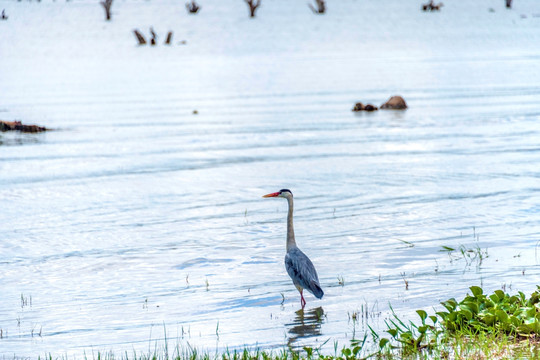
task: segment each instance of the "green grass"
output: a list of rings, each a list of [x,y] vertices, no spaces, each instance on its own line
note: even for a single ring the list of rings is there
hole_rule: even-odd
[[[534,359],[540,357],[539,343],[534,339],[519,339],[506,334],[488,333],[458,332],[460,333],[441,335],[434,343],[432,348],[421,348],[413,349],[407,346],[391,346],[387,344],[382,349],[365,348],[367,336],[360,340],[351,341],[350,345],[335,350],[333,354],[325,354],[314,348],[305,347],[300,351],[292,351],[288,349],[276,350],[252,350],[248,349],[227,351],[220,353],[201,352],[196,349],[176,347],[171,353],[166,347],[149,352],[127,352],[121,355],[116,355],[112,352],[94,352],[85,356],[82,360],[236,360],[252,360],[256,359],[265,360],[320,360],[385,359],[389,360],[406,359],[474,359],[480,360],[503,359]],[[67,358],[48,355],[37,359],[42,360],[69,360]]]

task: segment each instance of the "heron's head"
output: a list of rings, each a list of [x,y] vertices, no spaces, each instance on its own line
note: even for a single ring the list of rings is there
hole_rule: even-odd
[[[263,196],[264,197],[266,198],[271,197],[278,197],[287,198],[292,198],[293,196],[292,192],[288,189],[283,189],[278,192],[268,194]]]

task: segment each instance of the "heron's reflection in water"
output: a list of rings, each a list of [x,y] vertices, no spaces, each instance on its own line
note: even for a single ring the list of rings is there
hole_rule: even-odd
[[[289,328],[288,334],[289,332],[288,345],[290,347],[294,347],[295,342],[299,339],[321,335],[321,328],[324,318],[324,311],[322,307],[318,307],[305,311],[303,309],[296,311],[296,315],[293,322],[285,325]]]

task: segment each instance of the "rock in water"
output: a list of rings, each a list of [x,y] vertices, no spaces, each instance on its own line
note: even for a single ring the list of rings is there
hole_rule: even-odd
[[[373,111],[377,111],[378,109],[377,107],[371,104],[367,104],[364,108],[364,111],[369,111],[367,112]]]
[[[380,108],[383,109],[395,109],[399,110],[406,109],[407,105],[404,99],[400,96],[392,96],[386,103],[382,104]]]
[[[357,112],[364,110],[364,106],[361,102],[357,102],[359,103],[356,103],[353,109],[352,110],[352,111]]]
[[[0,119],[0,131],[17,131],[33,133],[41,132],[49,130],[47,128],[35,125],[27,125],[23,124],[19,121],[1,121]]]

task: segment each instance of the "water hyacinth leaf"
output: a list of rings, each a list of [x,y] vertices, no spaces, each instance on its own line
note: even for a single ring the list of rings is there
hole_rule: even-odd
[[[499,302],[499,297],[495,294],[491,294],[489,297],[494,304],[498,304]]]
[[[498,320],[503,323],[509,323],[509,317],[507,313],[505,311],[501,310],[497,310],[496,313],[495,313]]]
[[[523,322],[524,321],[520,319],[516,316],[512,315],[509,317],[511,324],[515,327],[516,327],[520,326]]]
[[[487,325],[493,325],[495,321],[496,318],[495,315],[490,314],[486,314],[482,319]]]
[[[420,316],[422,323],[423,325],[425,322],[426,317],[427,319],[427,312],[423,310],[418,310],[416,311],[419,316]]]
[[[536,311],[535,307],[531,307],[529,308],[525,308],[525,317],[528,318],[533,318],[533,320],[536,314]]]
[[[539,332],[540,328],[540,322],[536,319],[526,319],[523,324],[530,328],[532,330],[530,331]]]
[[[428,326],[426,325],[421,325],[423,326],[419,326],[418,329],[419,333],[421,334],[425,334],[428,328]]]
[[[465,303],[466,308],[470,310],[473,314],[477,314],[479,312],[479,308],[477,303],[472,301],[470,301]]]
[[[522,325],[521,325],[517,328],[517,332],[520,334],[528,335],[529,334],[532,332],[533,332],[529,326],[524,324]]]
[[[411,332],[405,332],[400,335],[400,339],[398,341],[402,342],[403,343],[411,343],[411,340],[414,340],[412,335]]]
[[[450,299],[441,303],[447,310],[452,311],[457,307],[457,301],[453,298]]]
[[[531,295],[529,302],[530,304],[534,304],[538,303],[539,296],[538,291],[538,290],[532,294]]]
[[[397,334],[398,334],[398,330],[394,328],[390,329],[387,330],[387,331],[392,337],[396,338]]]
[[[468,309],[464,307],[462,308],[460,308],[459,313],[463,315],[467,320],[471,320],[473,316],[472,312]]]
[[[438,319],[436,316],[432,315],[429,316],[429,317],[433,323],[434,324],[436,324]]]
[[[381,338],[379,342],[379,348],[381,349],[385,347],[390,341],[389,339],[385,338]]]
[[[452,312],[447,315],[446,320],[448,322],[455,322],[456,318],[457,320],[457,314],[459,313],[455,312]]]
[[[446,319],[449,314],[449,312],[446,312],[442,311],[440,312],[436,312],[436,315],[440,317],[443,321]]]
[[[505,297],[505,293],[501,290],[496,290],[494,293],[496,294],[499,299],[499,300],[503,300]]]
[[[471,286],[470,289],[473,295],[477,298],[484,294],[482,288],[476,286]]]

